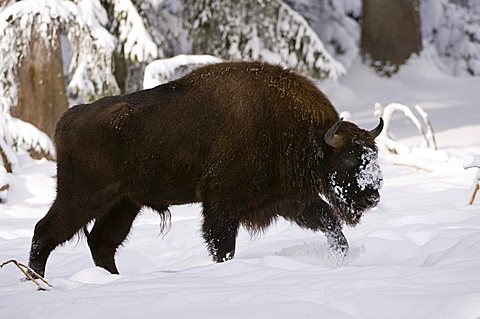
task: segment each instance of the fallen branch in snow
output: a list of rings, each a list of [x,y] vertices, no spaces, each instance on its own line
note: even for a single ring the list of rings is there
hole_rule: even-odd
[[[391,103],[384,107],[379,103],[375,103],[375,111],[374,113],[376,117],[382,117],[384,120],[384,128],[379,137],[380,143],[382,145],[390,152],[396,154],[400,154],[406,148],[396,141],[394,139],[389,132],[390,124],[393,114],[397,112],[403,113],[405,117],[411,120],[424,140],[426,147],[433,150],[437,150],[436,142],[432,126],[427,113],[419,105],[415,105],[415,108],[421,117],[422,121],[414,114],[410,107],[397,103]]]
[[[395,163],[392,165],[397,166],[402,166],[412,168],[418,171],[429,172],[427,173],[433,172],[433,170],[417,166],[418,165],[411,164],[399,163]]]
[[[37,279],[41,280],[44,283],[50,288],[52,287],[45,279],[29,267],[24,265],[25,264],[20,263],[15,260],[11,259],[1,264],[0,267],[1,268],[6,265],[10,263],[14,263],[18,268],[26,277],[26,279],[30,281],[35,284],[38,288],[38,290],[44,291],[48,289],[44,287],[39,283],[38,284]],[[34,276],[36,277],[38,278],[34,278]]]
[[[478,191],[480,187],[478,181],[476,185],[475,185],[473,193],[471,199],[469,203],[469,205],[472,205]]]
[[[3,163],[4,168],[5,166],[6,171],[11,173],[12,171],[12,166],[7,156],[3,150],[1,144],[0,146],[0,158],[1,162],[0,164]]]
[[[425,135],[427,143],[427,147],[432,148],[437,151],[437,146],[435,136],[434,134],[432,125],[427,112],[419,105],[417,105],[419,104],[415,105],[415,108],[422,118],[426,126],[427,131]]]

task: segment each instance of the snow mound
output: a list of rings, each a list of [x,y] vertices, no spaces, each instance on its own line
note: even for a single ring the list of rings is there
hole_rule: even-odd
[[[86,284],[106,284],[121,278],[119,275],[113,275],[109,272],[103,268],[99,267],[91,267],[79,271],[68,278],[69,280],[78,282]]]

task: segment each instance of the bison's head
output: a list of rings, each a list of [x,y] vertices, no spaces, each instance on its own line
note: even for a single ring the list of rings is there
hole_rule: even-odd
[[[351,122],[345,122],[341,119],[326,132],[324,138],[327,145],[325,152],[327,163],[325,195],[334,209],[335,213],[348,224],[353,225],[358,223],[364,211],[377,205],[380,199],[379,190],[382,186],[383,180],[382,173],[378,164],[378,151],[375,145],[374,140],[380,133],[383,128],[383,119],[374,130],[368,131],[361,129]]]

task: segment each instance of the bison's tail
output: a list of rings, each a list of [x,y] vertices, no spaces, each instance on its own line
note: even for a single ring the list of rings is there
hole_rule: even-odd
[[[80,244],[81,241],[82,243],[84,239],[87,239],[90,233],[87,227],[90,223],[86,225],[75,234],[72,238],[72,239],[75,238],[76,240],[76,245]]]
[[[164,236],[170,231],[171,227],[171,214],[168,208],[166,207],[163,209],[154,209],[155,212],[159,214],[160,219],[160,223],[159,228],[160,226],[160,231],[159,236]]]
[[[85,236],[85,237],[89,238],[88,237],[90,233],[87,227],[88,226],[84,226],[82,229],[83,233]]]

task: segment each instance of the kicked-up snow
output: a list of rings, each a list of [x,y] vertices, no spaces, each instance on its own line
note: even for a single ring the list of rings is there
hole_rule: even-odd
[[[47,265],[46,278],[54,287],[46,292],[39,292],[30,282],[22,282],[20,272],[10,264],[0,270],[0,318],[83,318],[289,318],[381,319],[428,318],[474,319],[480,318],[480,197],[470,207],[471,185],[476,170],[465,170],[463,166],[471,162],[475,153],[480,153],[480,116],[477,97],[480,78],[454,78],[431,73],[428,64],[419,60],[401,70],[395,77],[380,80],[368,70],[357,63],[349,74],[327,90],[339,110],[347,110],[353,115],[351,120],[368,129],[375,125],[374,103],[363,103],[369,99],[385,104],[396,102],[422,105],[429,114],[436,132],[439,151],[417,149],[421,141],[414,127],[405,126],[402,117],[392,117],[392,130],[412,152],[396,156],[380,150],[378,162],[383,172],[384,183],[379,206],[365,213],[360,226],[345,229],[344,233],[350,244],[349,252],[341,267],[332,262],[327,249],[327,240],[323,234],[304,230],[281,219],[262,235],[253,239],[242,228],[237,241],[237,251],[233,260],[218,265],[211,262],[201,237],[201,207],[197,205],[175,207],[171,209],[172,225],[170,232],[163,236],[160,232],[158,216],[146,209],[136,221],[128,241],[118,252],[117,263],[121,275],[112,275],[102,269],[94,267],[85,238],[75,238],[53,251]],[[7,204],[0,204],[0,262],[13,258],[26,263],[34,225],[47,211],[55,195],[55,164],[47,161],[35,161],[19,156],[17,175],[9,175],[10,187]]]

